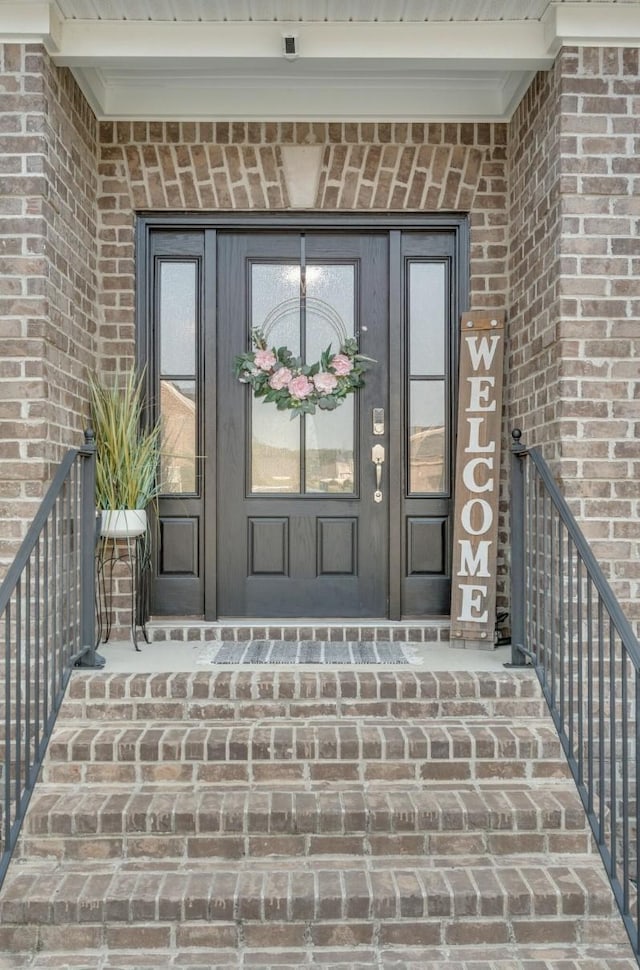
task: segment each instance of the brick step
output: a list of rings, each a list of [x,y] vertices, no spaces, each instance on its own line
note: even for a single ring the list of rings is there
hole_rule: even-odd
[[[193,646],[200,643],[237,642],[272,640],[326,642],[341,642],[346,641],[420,643],[428,644],[449,643],[449,630],[450,624],[448,620],[433,620],[421,623],[366,620],[341,621],[337,620],[313,620],[302,622],[289,619],[251,620],[243,622],[185,620],[180,618],[154,617],[147,624],[147,633],[151,642],[188,642]]]
[[[74,673],[60,715],[61,720],[85,718],[91,722],[122,718],[129,720],[246,719],[328,717],[475,717],[535,718],[546,717],[547,711],[536,677],[530,670],[487,673],[365,670],[331,670],[323,668],[317,671],[240,670],[236,671],[148,674]]]
[[[113,944],[119,948],[165,949],[174,941],[183,947],[331,946],[337,944],[438,946],[471,943],[582,943],[596,940],[623,943],[624,933],[606,877],[590,857],[557,858],[547,864],[521,858],[484,861],[462,859],[454,866],[440,865],[433,859],[393,858],[364,861],[338,857],[331,860],[293,860],[275,865],[273,860],[239,860],[231,867],[208,860],[185,871],[158,864],[93,864],[91,868],[66,864],[22,864],[9,872],[0,904],[1,939],[6,949],[11,946],[11,927],[37,928],[42,941],[56,927],[75,933],[78,948]]]
[[[479,722],[457,720],[402,722],[363,719],[358,721],[277,721],[200,726],[176,723],[147,725],[102,723],[94,727],[61,725],[50,743],[42,779],[52,783],[151,783],[162,780],[168,783],[248,782],[266,785],[285,783],[298,785],[316,781],[348,783],[472,781],[493,779],[497,781],[568,777],[568,768],[555,730],[549,722],[531,720],[514,725],[486,720]]]
[[[50,762],[95,761],[148,761],[167,762],[178,761],[379,760],[415,759],[450,760],[539,759],[557,757],[561,745],[551,722],[530,720],[520,725],[488,720],[476,722],[457,719],[397,722],[380,718],[345,721],[336,718],[324,720],[248,722],[195,726],[191,723],[154,722],[153,726],[103,722],[95,726],[59,725],[47,749]]]
[[[323,670],[316,671],[248,670],[151,675],[74,674],[43,773],[44,782],[34,794],[16,858],[0,896],[0,953],[10,955],[12,970],[178,970],[284,970],[320,965],[329,970],[457,968],[467,970],[515,970],[637,970],[553,727],[541,703],[539,685],[530,671],[486,674]]]
[[[46,953],[11,953],[11,970],[132,970],[285,970],[302,970],[307,967],[320,967],[326,970],[422,970],[530,970],[637,970],[638,965],[626,946],[610,943],[521,945],[517,947],[507,944],[483,944],[480,957],[477,945],[460,947],[405,947],[343,946],[336,944],[320,949],[310,945],[305,948],[275,947],[220,949],[196,948],[182,949],[178,947],[146,953],[142,936],[139,950],[110,948],[112,957],[103,950],[69,949],[70,939],[63,939],[64,950],[59,950],[61,934],[56,926],[44,937],[47,942]],[[45,928],[29,927],[24,936],[34,948],[42,944]],[[72,936],[86,936],[81,929]]]
[[[541,698],[518,700],[512,698],[422,699],[357,698],[323,699],[314,698],[268,699],[220,699],[129,698],[122,700],[66,700],[59,723],[83,719],[95,723],[102,720],[125,719],[129,721],[170,720],[192,720],[198,722],[216,720],[230,721],[275,718],[303,719],[325,717],[333,719],[337,716],[344,718],[381,717],[401,720],[407,718],[500,718],[512,720],[516,716],[520,719],[545,717],[547,712],[546,702]]]
[[[516,947],[506,944],[483,944],[480,961],[477,947],[456,947],[453,951],[448,947],[351,947],[335,945],[320,949],[310,946],[306,948],[272,947],[211,950],[205,948],[173,949],[147,953],[143,950],[113,950],[113,957],[95,950],[70,950],[68,939],[64,951],[47,948],[50,956],[12,953],[11,970],[50,970],[57,968],[80,970],[187,970],[303,970],[307,967],[320,967],[326,970],[428,970],[552,970],[637,970],[637,962],[629,953],[628,947],[613,944],[590,944],[580,945],[552,944]],[[36,947],[38,941],[38,928],[32,926],[29,938]],[[56,927],[47,937],[48,941],[55,938]]]
[[[19,848],[20,858],[93,859],[172,859],[185,862],[191,859],[323,855],[494,855],[548,853],[588,853],[591,848],[591,839],[584,813],[574,789],[504,791],[480,788],[474,791],[415,791],[410,793],[346,791],[285,792],[221,791],[216,788],[188,789],[178,792],[85,792],[64,788],[34,793]]]

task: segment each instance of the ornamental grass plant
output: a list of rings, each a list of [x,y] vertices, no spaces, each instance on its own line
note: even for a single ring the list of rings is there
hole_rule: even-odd
[[[150,424],[144,400],[144,375],[132,371],[126,374],[115,374],[112,382],[106,382],[93,377],[89,378],[91,417],[96,440],[96,506],[102,510],[145,509],[159,494],[159,466],[162,432],[160,423]]]

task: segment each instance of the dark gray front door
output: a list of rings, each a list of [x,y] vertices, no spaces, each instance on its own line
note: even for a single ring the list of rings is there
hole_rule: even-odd
[[[219,233],[218,238],[217,393],[218,407],[218,613],[222,616],[268,616],[327,617],[386,616],[388,607],[389,531],[388,463],[382,464],[382,480],[376,501],[376,472],[371,449],[378,444],[388,454],[388,235],[384,233],[354,234],[290,234]],[[233,375],[234,357],[250,348],[250,332],[257,326],[267,334],[269,346],[286,346],[312,364],[330,344],[336,354],[344,337],[357,337],[360,352],[377,361],[366,374],[366,383],[336,409],[299,417],[254,397],[250,385],[241,384]]]

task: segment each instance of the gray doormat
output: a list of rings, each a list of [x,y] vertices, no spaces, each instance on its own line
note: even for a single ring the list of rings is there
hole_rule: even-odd
[[[392,642],[373,642],[351,641],[338,642],[312,641],[254,640],[242,642],[225,642],[209,645],[198,660],[204,664],[291,664],[344,665],[359,664],[406,664],[419,662],[417,657],[407,651],[407,646]]]

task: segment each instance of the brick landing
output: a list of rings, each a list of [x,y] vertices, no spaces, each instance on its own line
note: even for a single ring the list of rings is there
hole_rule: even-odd
[[[0,901],[0,968],[112,970],[323,967],[327,970],[418,970],[637,970],[563,757],[532,672],[440,673],[404,670],[288,671],[268,670],[172,674],[75,673]]]
[[[147,625],[147,633],[151,642],[175,641],[237,641],[262,640],[310,641],[393,641],[417,643],[449,643],[450,619],[435,620],[424,623],[402,621],[372,620],[367,622],[353,621],[310,620],[305,622],[270,619],[266,620],[208,622],[178,618],[172,621],[166,618],[150,620]]]

